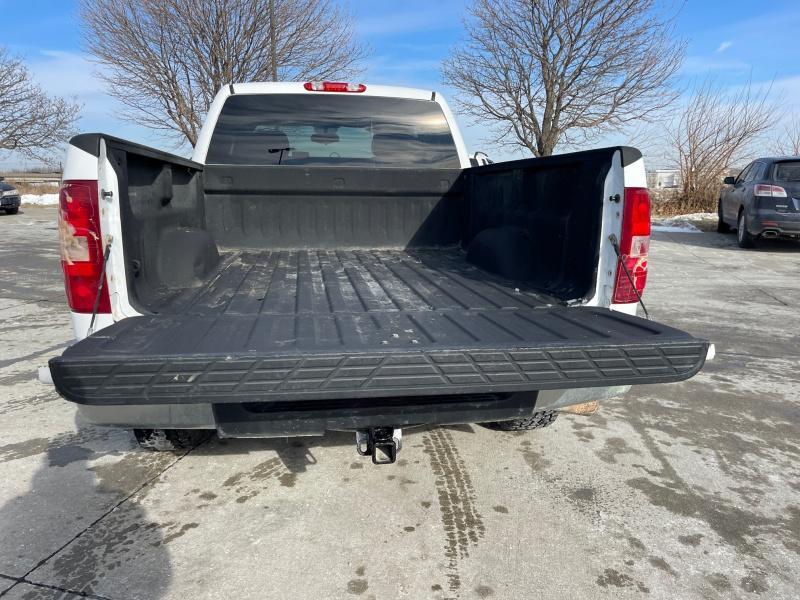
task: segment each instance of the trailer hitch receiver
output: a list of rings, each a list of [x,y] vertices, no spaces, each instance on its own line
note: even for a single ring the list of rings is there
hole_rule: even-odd
[[[386,427],[377,427],[368,429],[356,431],[356,446],[358,454],[364,456],[371,455],[373,464],[391,464],[395,462],[397,454],[402,446],[402,430],[398,428]]]

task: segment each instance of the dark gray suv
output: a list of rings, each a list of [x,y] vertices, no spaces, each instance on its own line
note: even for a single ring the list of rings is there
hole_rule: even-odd
[[[21,201],[21,197],[16,188],[12,185],[4,182],[4,178],[0,176],[0,209],[4,209],[7,214],[15,214],[18,212]]]
[[[725,234],[736,228],[738,244],[743,248],[753,247],[759,239],[780,237],[800,239],[800,157],[774,157],[756,159],[740,172],[737,177],[727,177],[723,180],[727,187],[722,189],[718,204],[718,231]]]

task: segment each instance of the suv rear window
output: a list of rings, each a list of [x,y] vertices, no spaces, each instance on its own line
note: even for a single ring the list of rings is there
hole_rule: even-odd
[[[784,162],[776,163],[774,174],[775,181],[796,182],[800,181],[800,161],[788,161]]]
[[[460,164],[450,129],[438,104],[432,101],[365,96],[321,94],[233,95],[225,102],[212,136],[206,160],[207,164],[333,166],[363,166],[425,168],[459,168]]]

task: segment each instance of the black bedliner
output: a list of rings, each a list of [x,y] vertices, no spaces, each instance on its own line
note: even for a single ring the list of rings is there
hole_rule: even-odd
[[[201,286],[189,289],[176,296],[161,310],[161,314],[227,314],[242,315],[265,314],[287,315],[311,313],[317,316],[333,314],[349,315],[461,309],[467,310],[520,309],[561,305],[560,301],[523,283],[503,279],[471,265],[462,249],[454,248],[392,250],[249,250],[224,253],[220,265]],[[418,335],[425,335],[424,326]]]
[[[424,397],[495,393],[676,381],[689,378],[702,367],[709,344],[671,327],[601,308],[568,308],[553,298],[489,274],[467,263],[460,249],[427,251],[415,250],[238,252],[228,255],[205,285],[174,298],[161,314],[126,319],[87,338],[49,362],[56,387],[65,398],[79,403],[98,404],[289,401],[414,396]]]

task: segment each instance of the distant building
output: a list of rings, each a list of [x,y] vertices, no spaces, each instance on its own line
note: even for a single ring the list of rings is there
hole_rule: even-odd
[[[649,188],[656,189],[678,188],[681,183],[680,172],[676,169],[655,169],[647,172],[647,184]]]

